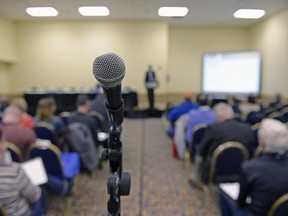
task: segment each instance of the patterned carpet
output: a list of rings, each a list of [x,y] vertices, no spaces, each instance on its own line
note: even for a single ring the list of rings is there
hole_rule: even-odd
[[[193,188],[188,183],[188,178],[192,168],[185,167],[183,161],[177,160],[171,156],[171,143],[165,135],[165,129],[161,118],[148,118],[146,119],[125,119],[123,123],[123,132],[121,136],[123,143],[123,171],[129,172],[132,178],[132,182],[130,195],[121,197],[121,215],[126,216],[212,216],[220,216],[217,204],[214,199],[208,199],[204,193]],[[104,216],[107,211],[107,204],[108,196],[106,186],[109,168],[107,163],[103,170],[97,170],[90,176],[82,174],[76,177],[73,196],[62,198],[49,195],[47,200],[48,210],[48,216]]]

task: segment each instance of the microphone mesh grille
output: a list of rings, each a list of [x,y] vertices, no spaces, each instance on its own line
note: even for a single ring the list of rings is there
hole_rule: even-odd
[[[96,58],[93,63],[93,74],[94,76],[103,86],[104,87],[108,88],[115,87],[120,84],[125,75],[126,67],[124,61],[117,54],[113,53],[107,53]]]

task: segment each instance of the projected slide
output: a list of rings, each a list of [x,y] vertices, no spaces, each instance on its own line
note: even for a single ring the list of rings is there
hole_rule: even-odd
[[[260,94],[261,72],[261,53],[257,51],[240,51],[236,52],[208,53],[203,55],[202,64],[202,92],[206,93],[243,94]]]

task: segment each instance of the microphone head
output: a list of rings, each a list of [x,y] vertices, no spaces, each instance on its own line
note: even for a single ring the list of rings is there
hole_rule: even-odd
[[[107,53],[96,58],[93,63],[93,74],[94,76],[99,82],[104,87],[108,88],[112,88],[118,86],[121,82],[125,75],[126,67],[124,62],[121,57],[114,53]]]

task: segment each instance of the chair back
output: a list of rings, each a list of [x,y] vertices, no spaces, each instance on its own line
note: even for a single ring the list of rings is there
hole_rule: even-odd
[[[6,144],[7,148],[11,155],[11,157],[14,162],[18,162],[18,163],[23,161],[24,158],[23,157],[21,150],[14,144],[10,142],[6,141]]]
[[[55,128],[50,124],[46,122],[38,122],[34,129],[36,134],[37,138],[41,139],[50,140],[50,142],[56,145],[57,145],[57,136],[55,130]]]
[[[211,158],[209,170],[208,183],[209,184],[225,182],[234,182],[239,180],[240,169],[241,167],[242,162],[248,159],[249,158],[249,154],[247,149],[244,145],[239,142],[231,141],[222,144],[217,147],[214,151]]]
[[[288,209],[288,192],[280,197],[275,201],[274,202],[270,208],[268,212],[267,216],[280,216],[287,215]]]
[[[193,127],[192,132],[192,140],[189,147],[190,157],[190,159],[193,163],[197,149],[203,138],[204,137],[207,126],[204,122]]]
[[[62,178],[64,178],[64,174],[62,162],[61,157],[61,153],[57,146],[53,144],[46,144],[46,145],[34,143],[35,144],[32,144],[28,150],[27,158],[30,159],[38,157],[41,157],[47,174],[55,176]]]
[[[0,202],[0,216],[8,216],[8,214],[3,204]]]

